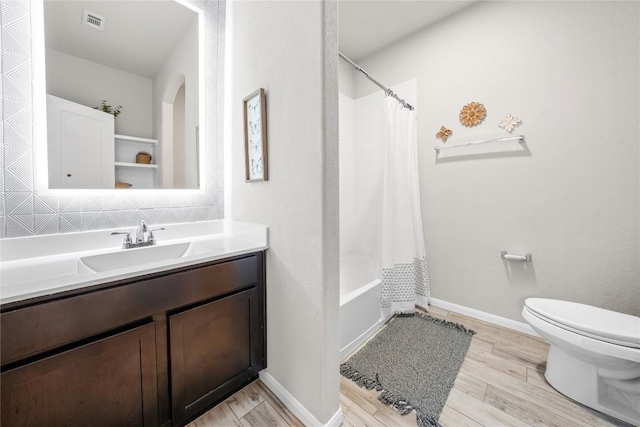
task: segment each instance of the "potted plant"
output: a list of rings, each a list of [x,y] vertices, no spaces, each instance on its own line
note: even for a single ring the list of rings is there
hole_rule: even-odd
[[[114,118],[118,116],[120,113],[122,108],[124,108],[120,105],[119,104],[116,108],[108,104],[106,100],[102,100],[101,104],[99,107],[95,107],[93,108],[104,112],[105,112],[114,116]]]

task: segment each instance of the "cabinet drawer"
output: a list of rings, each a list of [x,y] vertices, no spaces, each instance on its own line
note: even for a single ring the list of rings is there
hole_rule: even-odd
[[[0,325],[2,332],[0,339],[2,364],[19,360],[56,347],[89,337],[150,316],[257,285],[262,273],[262,253],[235,260],[191,269],[146,280],[132,279],[115,287],[39,304],[6,312],[0,315]]]

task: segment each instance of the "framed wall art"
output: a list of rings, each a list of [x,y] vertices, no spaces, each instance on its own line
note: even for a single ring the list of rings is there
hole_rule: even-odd
[[[264,181],[268,181],[267,142],[266,115],[266,101],[264,88],[260,88],[248,96],[243,99],[244,119],[245,151],[245,174],[246,182]]]

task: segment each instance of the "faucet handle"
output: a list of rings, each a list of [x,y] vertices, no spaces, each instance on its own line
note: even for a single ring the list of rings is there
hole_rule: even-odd
[[[133,244],[130,234],[132,232],[128,231],[119,231],[117,232],[112,232],[111,235],[126,235],[122,245],[122,248],[127,249]]]
[[[151,245],[154,245],[156,242],[155,235],[154,237],[153,231],[157,231],[164,230],[166,229],[163,227],[159,227],[157,228],[149,229],[148,241]]]

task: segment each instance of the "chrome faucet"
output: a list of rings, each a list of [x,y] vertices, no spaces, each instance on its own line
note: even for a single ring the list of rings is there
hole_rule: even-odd
[[[123,234],[126,235],[122,245],[122,249],[127,249],[155,245],[157,242],[153,233],[153,231],[165,230],[165,228],[163,227],[151,229],[149,228],[144,220],[142,220],[136,230],[136,235],[135,242],[132,240],[130,231],[124,231],[112,232],[111,235],[119,235]],[[145,238],[145,233],[147,233],[146,236],[146,241]]]
[[[136,238],[135,243],[139,244],[140,243],[144,243],[145,241],[145,232],[146,234],[148,232],[148,228],[145,221],[141,220],[139,225],[136,230]]]

